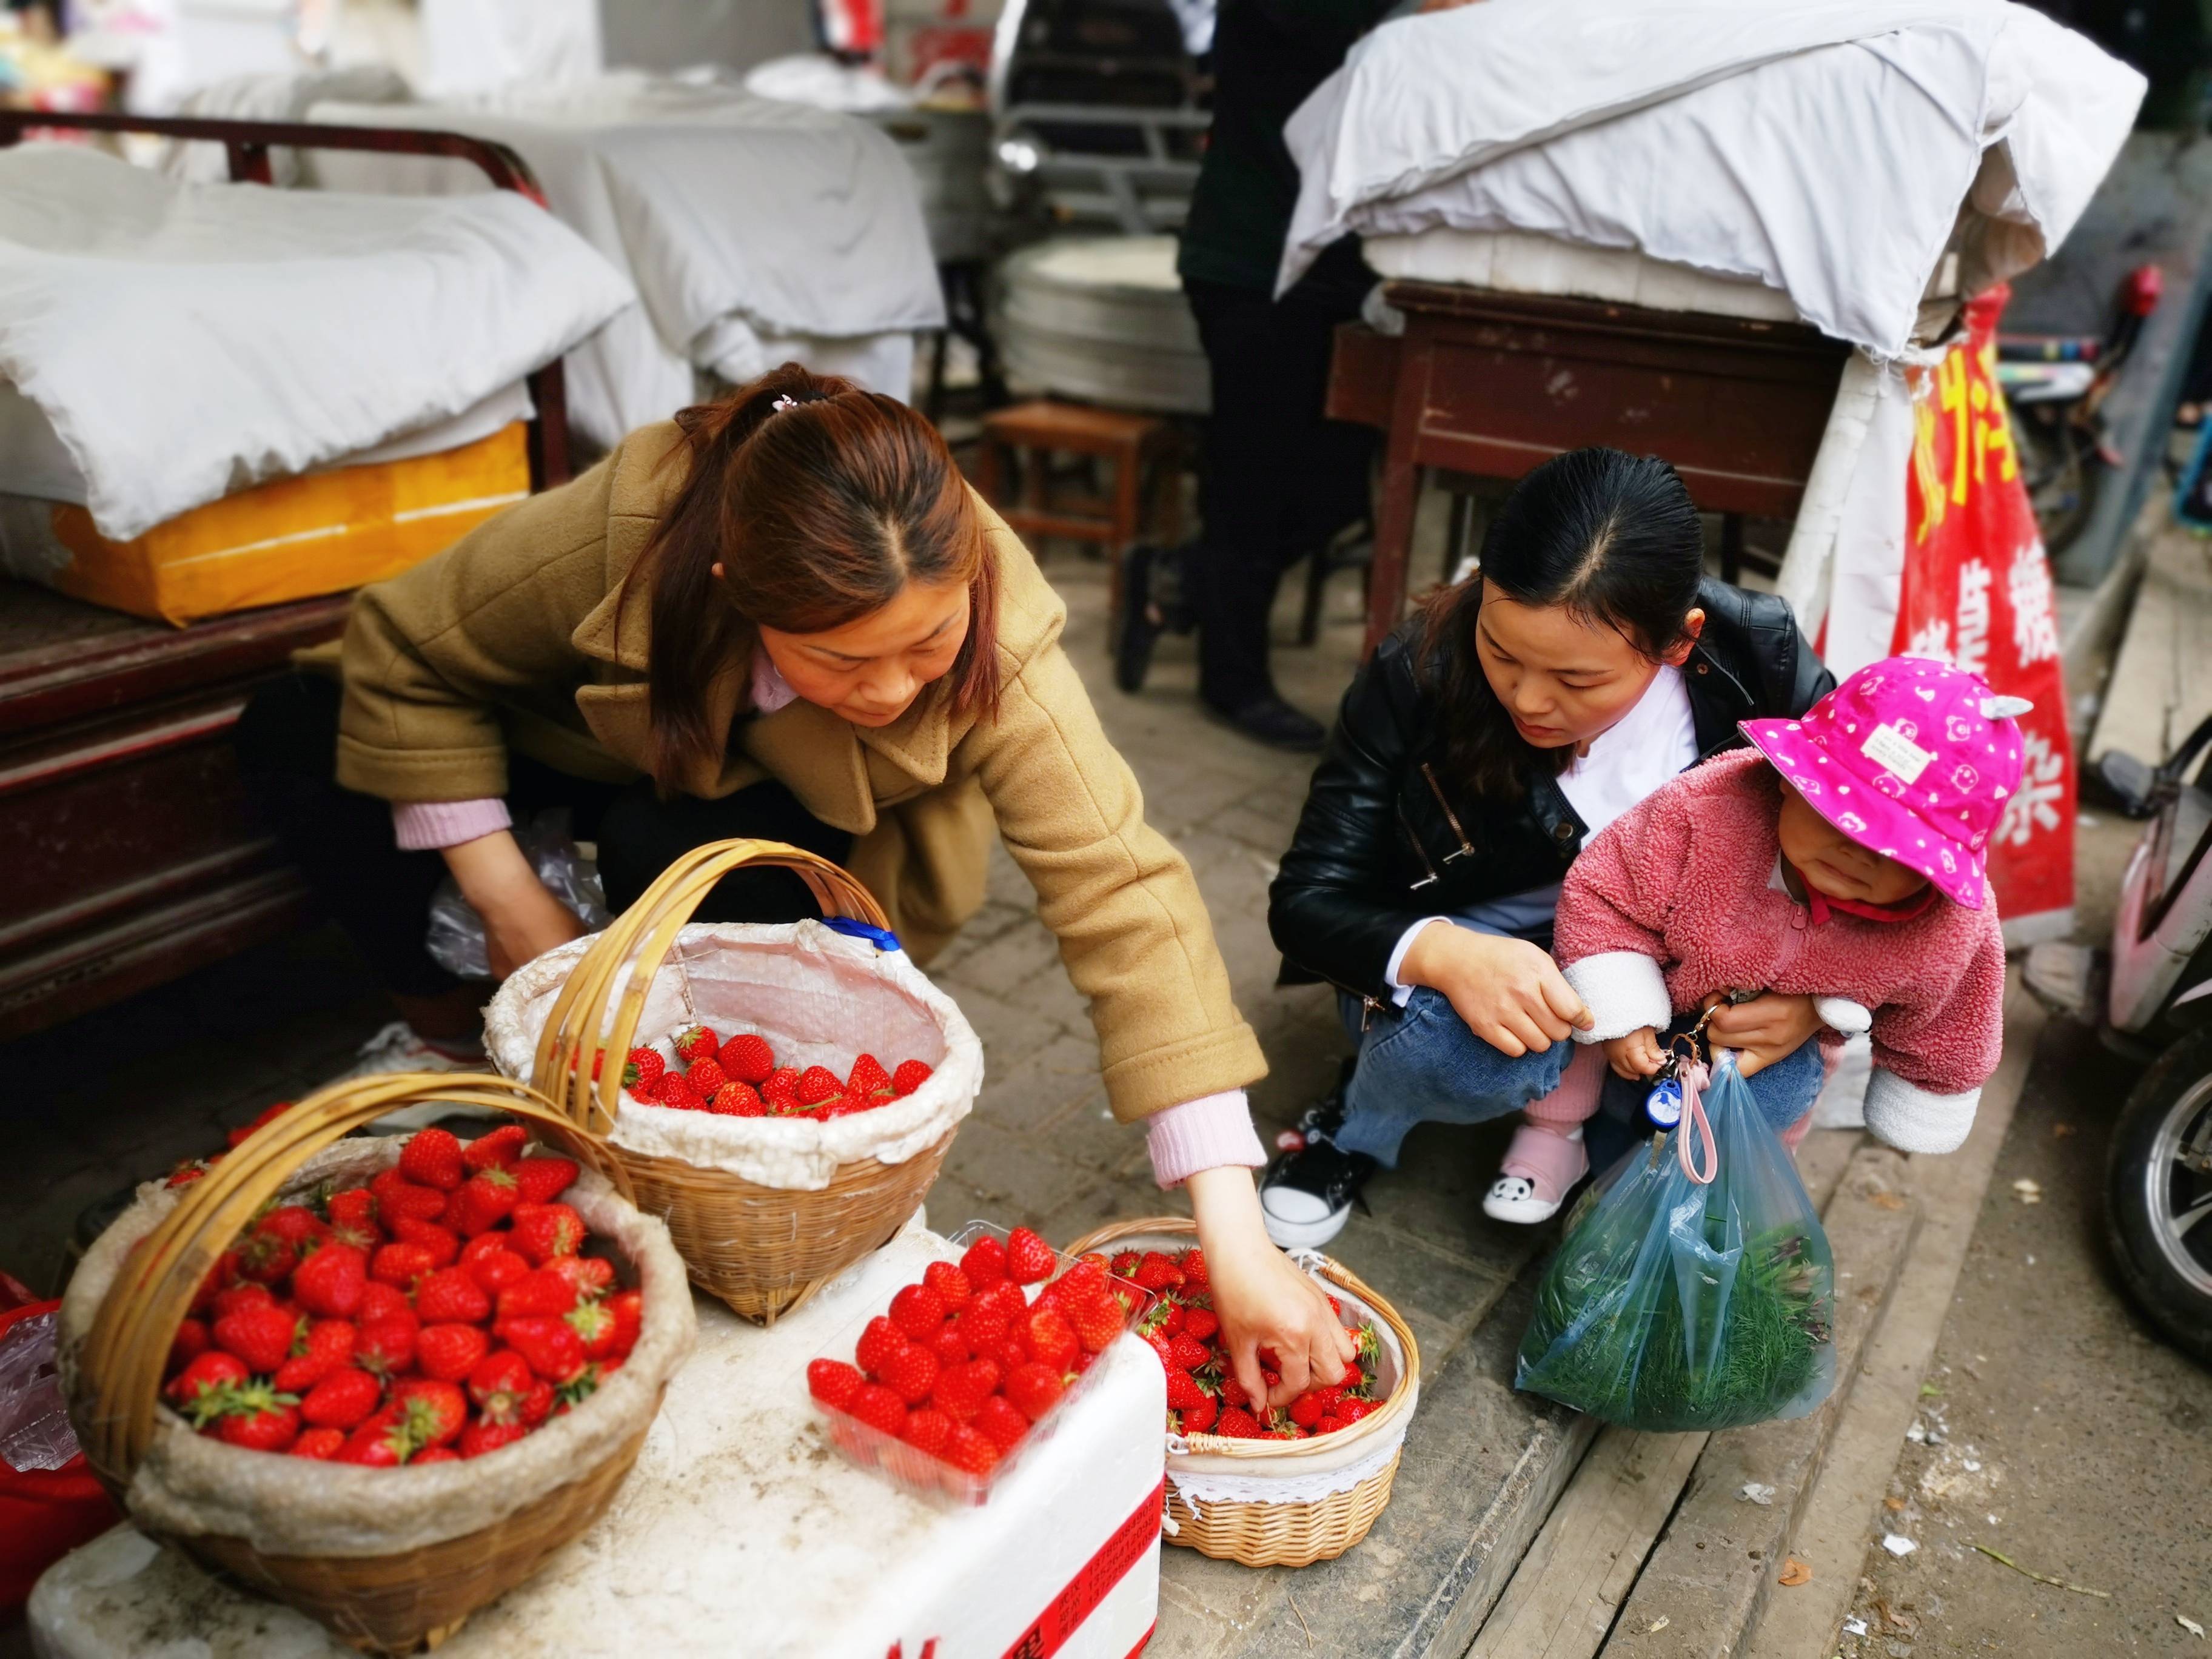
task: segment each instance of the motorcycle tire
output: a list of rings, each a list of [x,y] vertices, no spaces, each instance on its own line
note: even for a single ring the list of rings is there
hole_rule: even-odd
[[[2136,1085],[2114,1126],[2106,1172],[2107,1227],[2118,1272],[2131,1299],[2180,1349],[2212,1365],[2212,1167],[2192,1170],[2178,1165],[2180,1153],[2200,1158],[2212,1152],[2212,1025],[2194,1030],[2168,1048]],[[2172,1217],[2203,1212],[2203,1218],[2180,1237],[2173,1235]]]

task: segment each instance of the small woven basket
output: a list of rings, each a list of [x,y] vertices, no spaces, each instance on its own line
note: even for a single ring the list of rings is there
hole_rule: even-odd
[[[902,1164],[863,1158],[841,1165],[826,1188],[809,1190],[769,1187],[735,1174],[606,1144],[634,1182],[641,1207],[664,1219],[695,1283],[748,1319],[767,1326],[802,1304],[819,1286],[889,1241],[922,1204],[957,1132],[951,1131]],[[602,1045],[610,1058],[626,1055],[635,1042],[648,988],[692,913],[722,877],[740,868],[769,866],[792,869],[805,882],[824,914],[886,929],[888,920],[867,890],[839,866],[795,847],[772,842],[737,840],[706,845],[685,854],[595,939],[568,975],[539,1036],[531,1076],[533,1085],[562,1104],[577,1126],[598,1136],[611,1133],[619,1115],[623,1065],[583,1065],[579,1056]]]
[[[1252,1440],[1195,1433],[1183,1437],[1188,1453],[1169,1445],[1165,1534],[1170,1542],[1251,1567],[1300,1567],[1341,1555],[1364,1540],[1389,1501],[1401,1453],[1394,1449],[1380,1468],[1346,1489],[1308,1501],[1212,1499],[1194,1506],[1176,1484],[1178,1467],[1201,1457],[1215,1467],[1233,1466],[1240,1480],[1292,1480],[1305,1473],[1320,1445],[1336,1461],[1401,1435],[1418,1397],[1420,1364],[1416,1338],[1395,1310],[1354,1273],[1324,1256],[1317,1267],[1320,1277],[1370,1313],[1396,1342],[1401,1373],[1387,1400],[1370,1415],[1321,1441]],[[1129,1249],[1180,1249],[1197,1242],[1195,1224],[1187,1219],[1164,1218],[1113,1223],[1066,1246],[1069,1256]]]
[[[161,1437],[193,1437],[193,1431],[160,1404],[159,1393],[175,1331],[202,1280],[222,1254],[315,1152],[398,1107],[431,1101],[490,1109],[529,1123],[629,1196],[628,1178],[617,1164],[531,1089],[493,1075],[394,1073],[343,1082],[307,1097],[257,1132],[192,1185],[124,1260],[64,1366],[70,1414],[91,1470],[148,1534],[316,1620],[343,1642],[368,1653],[403,1654],[440,1644],[477,1608],[530,1577],[552,1553],[590,1527],[605,1510],[635,1461],[657,1411],[665,1376],[611,1453],[486,1528],[385,1553],[281,1553],[236,1536],[162,1530],[132,1504],[133,1480]],[[444,1469],[349,1469],[301,1462],[301,1481],[401,1482],[443,1479]],[[641,1261],[648,1304],[683,1287],[664,1243],[662,1272]],[[499,1478],[489,1464],[474,1465],[479,1481]],[[237,1451],[234,1456],[276,1462],[265,1454]]]

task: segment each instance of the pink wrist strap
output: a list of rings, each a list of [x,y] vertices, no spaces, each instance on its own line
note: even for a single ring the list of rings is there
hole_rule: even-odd
[[[1231,1165],[1257,1168],[1267,1164],[1267,1155],[1252,1126],[1246,1095],[1241,1089],[1211,1095],[1160,1111],[1146,1119],[1147,1143],[1157,1183],[1164,1189],[1176,1186],[1202,1170]]]
[[[511,827],[512,820],[505,802],[496,797],[463,801],[393,803],[392,813],[397,844],[402,851],[434,850],[459,845]]]

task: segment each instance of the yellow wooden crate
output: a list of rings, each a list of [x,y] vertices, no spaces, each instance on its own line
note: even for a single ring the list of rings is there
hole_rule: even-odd
[[[63,592],[102,605],[181,626],[196,619],[347,590],[395,574],[449,545],[472,527],[529,493],[525,425],[517,422],[471,444],[428,455],[343,468],[264,483],[186,512],[125,543],[101,537],[83,507],[60,503],[51,509],[50,526],[58,566],[44,580]]]

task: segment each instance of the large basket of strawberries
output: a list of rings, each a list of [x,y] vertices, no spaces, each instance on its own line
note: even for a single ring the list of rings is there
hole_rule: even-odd
[[[548,952],[509,976],[487,1012],[487,1039],[495,1065],[558,1100],[578,1127],[601,1137],[631,1178],[641,1207],[664,1218],[695,1282],[747,1318],[769,1323],[896,1233],[919,1206],[981,1083],[981,1046],[959,1011],[901,951],[872,895],[836,865],[781,843],[736,840],[687,853],[603,933]],[[723,875],[758,865],[792,869],[810,886],[829,921],[781,924],[690,924],[690,915]]]
[[[1406,1431],[1418,1400],[1420,1364],[1416,1339],[1396,1310],[1349,1270],[1316,1252],[1297,1253],[1301,1265],[1323,1285],[1341,1322],[1358,1335],[1358,1355],[1340,1384],[1312,1388],[1272,1413],[1243,1395],[1222,1349],[1204,1261],[1189,1220],[1158,1218],[1109,1224],[1068,1246],[1072,1256],[1103,1257],[1109,1272],[1150,1291],[1155,1300],[1137,1328],[1152,1343],[1168,1377],[1165,1534],[1171,1542],[1249,1566],[1303,1566],[1340,1555],[1363,1540],[1388,1503]]]
[[[448,1074],[379,1076],[332,1086],[273,1119],[190,1185],[149,1185],[88,1252],[64,1297],[59,1359],[71,1420],[92,1469],[143,1532],[317,1620],[342,1640],[367,1651],[402,1654],[438,1643],[476,1608],[520,1583],[604,1512],[636,1457],[666,1385],[696,1334],[689,1285],[663,1225],[629,1203],[621,1166],[534,1092],[503,1079]],[[433,1100],[511,1113],[575,1156],[526,1156],[526,1130],[507,1123],[465,1146],[441,1128],[400,1138],[343,1138],[396,1108]]]

